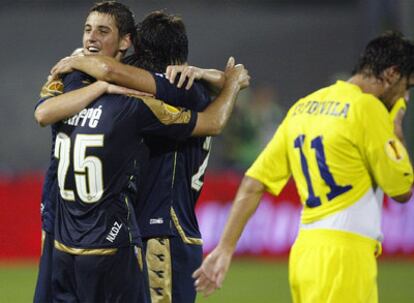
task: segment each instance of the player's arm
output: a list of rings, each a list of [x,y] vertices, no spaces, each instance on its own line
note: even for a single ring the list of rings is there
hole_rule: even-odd
[[[87,86],[83,83],[81,78],[77,77],[75,72],[67,77],[62,85],[62,91],[52,97],[43,99],[36,108],[34,115],[36,121],[43,127],[57,122],[70,117],[81,111],[83,109],[96,99],[105,93],[122,94],[140,94],[140,92],[115,85],[102,81],[97,81]],[[54,80],[48,85],[53,85],[53,81],[58,82],[61,80]]]
[[[140,68],[120,63],[112,58],[98,55],[87,56],[67,57],[58,62],[51,70],[51,74],[55,78],[62,74],[68,73],[74,70],[79,70],[90,75],[94,78],[134,89],[154,95],[156,98],[174,106],[179,106],[189,108],[194,108],[194,104],[209,104],[208,96],[204,93],[204,89],[201,84],[193,85],[189,89],[179,88],[172,84],[161,74],[156,73],[154,74]],[[205,78],[211,81],[219,83],[217,87],[221,89],[224,85],[224,73],[220,71],[209,70],[205,73]]]
[[[217,246],[204,260],[200,268],[195,271],[193,275],[195,282],[196,290],[203,293],[206,297],[216,290],[221,287],[224,279],[229,268],[236,245],[246,224],[257,208],[265,189],[264,184],[250,177],[245,176],[240,185],[233,205],[223,233]]]
[[[234,66],[235,62],[233,57],[230,57],[227,64],[226,70],[224,75],[225,77],[223,88],[220,93],[216,98],[203,112],[199,113],[196,125],[192,133],[192,136],[212,136],[219,135],[224,128],[232,112],[236,98],[241,88],[247,86],[250,78],[247,71],[242,64]]]
[[[412,195],[413,177],[413,169],[406,149],[397,137],[394,132],[393,126],[390,122],[389,114],[377,100],[368,101],[369,96],[365,96],[366,100],[361,100],[360,117],[361,125],[364,131],[359,134],[363,139],[360,144],[363,146],[363,153],[376,183],[383,189],[385,193],[396,201],[403,203],[408,201]],[[365,114],[369,111],[369,115]]]
[[[99,55],[89,55],[87,56],[83,56],[67,57],[58,62],[51,70],[51,74],[55,77],[60,74],[64,74],[74,70],[78,70],[88,74],[96,79],[112,83],[116,83],[118,85],[134,89],[155,95],[156,93],[156,83],[151,73],[143,69],[124,64],[111,57]]]
[[[394,200],[401,203],[405,203],[409,201],[412,195],[412,191],[409,191],[409,192],[399,195],[395,195],[391,198]]]
[[[205,82],[208,86],[211,91],[216,94],[223,88],[225,80],[224,72],[214,69],[208,69],[200,68],[195,66],[183,65],[169,65],[166,70],[166,76],[172,85],[175,83],[177,75],[180,74],[177,84],[177,88],[181,88],[186,81],[185,89],[188,90],[191,88],[195,80],[201,80]]]
[[[202,265],[194,274],[196,281],[196,289],[206,295],[212,293],[215,289],[220,287],[227,271],[238,240],[247,222],[257,208],[257,207],[265,190],[275,195],[279,194],[289,179],[291,174],[289,162],[287,154],[287,145],[285,135],[286,123],[284,122],[279,127],[273,138],[248,170],[245,175],[239,188],[226,225],[217,247],[204,261]]]
[[[405,115],[406,109],[406,102],[404,98],[400,98],[396,103],[392,109],[390,114],[394,125],[394,132],[396,136],[406,148],[406,143],[403,132],[403,120]],[[412,194],[413,193],[409,192],[404,194],[396,196],[393,197],[394,200],[401,203],[407,202],[411,197]]]
[[[107,91],[108,83],[101,81],[97,81],[91,85],[53,97],[47,99],[38,106],[35,111],[34,116],[39,125],[43,127],[57,122],[74,115],[90,104],[94,100]]]
[[[185,139],[191,136],[214,136],[220,134],[227,122],[231,114],[236,99],[242,83],[248,83],[250,77],[246,69],[240,64],[234,67],[234,59],[230,57],[225,73],[226,80],[223,89],[214,101],[213,100],[203,112],[197,112],[181,108],[172,107],[164,102],[153,98],[141,98],[141,102],[135,104],[142,107],[136,111],[137,117],[137,126],[142,133],[156,135],[171,137],[177,139]]]

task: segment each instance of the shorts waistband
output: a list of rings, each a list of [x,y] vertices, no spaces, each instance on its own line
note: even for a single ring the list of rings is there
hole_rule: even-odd
[[[55,249],[59,250],[66,253],[74,255],[112,255],[116,254],[118,249],[116,248],[91,248],[93,249],[87,248],[76,248],[67,246],[59,241],[55,240],[54,245]]]
[[[376,257],[381,255],[382,251],[382,247],[381,242],[373,239],[356,234],[348,232],[336,230],[322,229],[300,229],[296,242],[301,243],[305,243],[308,245],[319,243],[337,245],[342,245],[351,246],[357,249],[359,248],[364,249],[372,250]]]

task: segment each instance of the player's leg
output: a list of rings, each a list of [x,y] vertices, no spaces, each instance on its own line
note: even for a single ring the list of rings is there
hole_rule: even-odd
[[[170,247],[170,239],[166,237],[164,238],[150,238],[144,241],[144,245],[146,254],[146,261],[148,269],[149,286],[151,299],[151,303],[168,303],[172,302],[172,269]]]
[[[34,297],[34,303],[45,303],[52,302],[52,272],[53,240],[53,235],[50,234],[42,230],[42,242],[41,255],[39,263],[39,268],[37,280]]]
[[[200,265],[202,261],[202,246],[197,244],[187,244],[179,237],[173,237],[169,238],[153,238],[145,241],[146,253],[150,290],[152,303],[195,303],[196,293],[194,286],[194,280],[191,275]]]
[[[192,274],[201,264],[203,256],[202,245],[196,244],[190,244],[184,243],[181,237],[175,237],[170,239],[171,243],[172,271],[172,303],[194,303],[196,298],[196,293],[194,285],[194,279],[192,278]]]
[[[76,274],[77,292],[80,302],[121,302],[144,303],[149,302],[147,295],[146,297],[148,287],[145,283],[144,261],[141,249],[130,246],[131,247],[118,248],[114,255],[82,255],[76,256]]]
[[[314,302],[338,303],[355,302],[365,302],[374,303],[378,301],[376,280],[377,272],[375,253],[376,241],[360,236],[344,232],[328,230],[309,230],[301,231],[291,251],[289,263],[289,277],[293,303]]]
[[[75,256],[65,252],[59,250],[54,247],[53,250],[53,261],[52,266],[53,270],[52,275],[52,290],[53,302],[65,302],[72,303],[79,302],[76,292],[77,285],[75,279]]]

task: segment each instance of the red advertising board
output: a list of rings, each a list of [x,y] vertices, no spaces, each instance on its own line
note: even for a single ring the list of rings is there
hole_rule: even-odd
[[[37,258],[40,252],[40,213],[39,209],[42,180],[41,174],[28,174],[23,176],[13,177],[0,177],[0,260],[9,260]],[[247,225],[237,247],[237,255],[254,255],[270,257],[286,256],[296,236],[301,208],[295,186],[291,181],[279,197],[268,195],[264,196],[256,212]],[[232,171],[211,173],[206,176],[204,189],[197,207],[197,213],[204,242],[204,248],[206,252],[210,251],[217,243],[231,207],[231,204],[242,176]],[[414,257],[414,200],[404,205],[385,199],[383,213],[383,231],[384,235],[383,256],[407,256]]]
[[[295,239],[298,229],[301,207],[294,182],[289,182],[278,198],[267,193],[263,198],[257,210],[247,225],[238,244],[236,254],[243,254],[267,256],[275,257],[286,255]],[[203,193],[197,208],[197,214],[204,242],[204,249],[207,253],[217,244],[231,207],[232,200],[235,195],[241,176],[230,172],[224,173],[212,173],[207,176]],[[409,256],[414,257],[414,200],[402,205],[385,197],[382,216],[382,229],[384,237],[383,256]]]

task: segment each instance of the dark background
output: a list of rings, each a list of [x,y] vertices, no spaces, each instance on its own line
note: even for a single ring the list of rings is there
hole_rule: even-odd
[[[347,78],[362,48],[369,39],[387,29],[399,29],[409,36],[414,34],[414,7],[414,1],[408,0],[301,1],[297,0],[273,1],[124,1],[135,13],[137,22],[152,10],[161,9],[181,16],[186,24],[190,43],[189,64],[222,69],[230,54],[236,57],[236,61],[246,64],[252,77],[251,90],[242,96],[251,106],[255,106],[255,90],[264,87],[270,88],[270,94],[281,112],[285,111],[296,99],[320,87],[334,82],[336,78]],[[0,1],[1,56],[0,81],[0,175],[15,175],[23,172],[42,170],[47,166],[50,149],[50,129],[41,128],[34,122],[33,111],[40,89],[53,65],[81,44],[83,25],[88,9],[95,1],[6,1]],[[225,140],[218,139],[213,151],[212,166],[220,169],[229,162],[220,160],[226,152]],[[410,137],[413,115],[410,107],[406,122],[406,135],[411,151],[413,145]],[[238,118],[233,116],[229,128]]]

